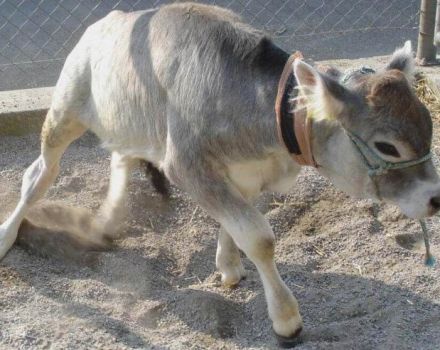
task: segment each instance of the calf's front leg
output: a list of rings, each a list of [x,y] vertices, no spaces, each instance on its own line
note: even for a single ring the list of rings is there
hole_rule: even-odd
[[[297,301],[281,278],[274,260],[274,245],[275,237],[269,224],[263,215],[245,200],[241,194],[228,180],[207,167],[206,163],[196,168],[200,171],[187,173],[181,169],[177,170],[172,167],[166,169],[167,176],[176,184],[185,190],[222,225],[225,232],[220,232],[220,246],[217,255],[217,264],[221,270],[233,259],[237,258],[238,252],[235,245],[242,250],[255,265],[260,275],[263,284],[269,315],[273,323],[273,329],[283,346],[295,345],[302,328],[302,321],[299,311]],[[233,266],[239,266],[235,262]]]
[[[262,281],[265,293],[268,309],[269,316],[273,323],[273,329],[282,345],[294,344],[298,336],[302,329],[302,320],[300,315],[297,301],[283,281],[279,273],[274,260],[274,235],[269,224],[262,214],[252,207],[244,205],[240,216],[237,212],[233,217],[226,217],[222,219],[222,224],[227,230],[238,246],[256,266]]]

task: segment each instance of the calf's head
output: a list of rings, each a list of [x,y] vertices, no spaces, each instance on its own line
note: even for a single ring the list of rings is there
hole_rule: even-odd
[[[408,41],[404,47],[396,51],[387,65],[382,70],[377,72],[358,70],[345,75],[333,69],[327,74],[321,73],[302,61],[294,61],[294,71],[302,98],[307,107],[309,117],[313,122],[313,152],[321,173],[327,177],[338,187],[353,196],[382,200],[396,204],[406,216],[413,218],[420,218],[432,215],[440,209],[440,180],[429,156],[432,137],[432,122],[430,114],[415,94],[412,84],[414,77],[411,45]]]

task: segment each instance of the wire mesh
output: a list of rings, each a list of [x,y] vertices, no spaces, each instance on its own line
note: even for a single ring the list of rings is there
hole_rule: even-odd
[[[199,1],[226,7],[242,15],[249,23],[266,31],[285,49],[291,51],[299,49],[312,59],[333,58],[351,58],[386,53],[390,46],[394,48],[407,39],[415,39],[417,34],[419,11],[419,0],[233,0],[215,0],[213,1]],[[153,8],[173,1],[147,0],[0,0],[0,90],[5,90],[54,85],[66,57],[87,27],[113,10],[133,11]]]

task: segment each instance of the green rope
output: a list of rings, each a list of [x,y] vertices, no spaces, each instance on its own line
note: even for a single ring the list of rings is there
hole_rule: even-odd
[[[425,246],[426,251],[425,256],[425,265],[432,267],[433,267],[435,263],[435,259],[433,255],[432,255],[430,251],[429,234],[426,224],[427,223],[423,220],[419,220],[422,229]]]

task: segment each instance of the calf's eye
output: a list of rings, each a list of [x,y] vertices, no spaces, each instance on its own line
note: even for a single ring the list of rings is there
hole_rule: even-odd
[[[395,146],[385,142],[375,142],[374,144],[378,151],[386,155],[396,157],[400,157],[400,155]]]

